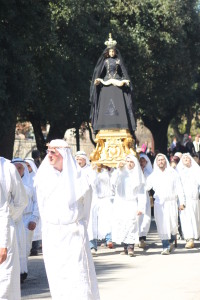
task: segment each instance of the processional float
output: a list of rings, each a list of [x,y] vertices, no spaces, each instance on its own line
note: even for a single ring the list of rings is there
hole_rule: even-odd
[[[93,131],[96,135],[95,141],[96,143],[96,147],[90,155],[90,159],[93,163],[110,167],[116,167],[120,161],[124,161],[127,155],[132,154],[136,155],[135,146],[134,132],[136,128],[133,107],[133,88],[129,77],[121,56],[120,52],[116,47],[117,42],[113,40],[111,34],[109,34],[109,39],[105,42],[106,48],[100,57],[94,70],[90,91],[91,112],[90,113],[91,124]]]

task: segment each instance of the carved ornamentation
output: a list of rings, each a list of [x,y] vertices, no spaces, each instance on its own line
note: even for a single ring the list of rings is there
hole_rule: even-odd
[[[136,155],[136,153],[134,143],[135,142],[132,136],[129,131],[129,130],[124,129],[120,130],[115,129],[117,130],[100,130],[96,136],[95,143],[96,141],[96,147],[93,151],[90,156],[91,161],[97,165],[102,164],[106,166],[112,167],[116,167],[119,162],[123,160],[125,160],[126,156],[131,153],[132,154]]]

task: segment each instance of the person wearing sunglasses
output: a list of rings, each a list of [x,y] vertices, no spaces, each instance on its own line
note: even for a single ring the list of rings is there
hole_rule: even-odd
[[[89,207],[87,201],[91,201],[88,196],[88,192],[90,188],[87,178],[83,176],[81,170],[76,163],[72,156],[71,151],[68,145],[64,140],[58,139],[51,141],[48,145],[47,154],[37,172],[35,180],[39,209],[42,223],[42,243],[44,260],[52,299],[91,300],[100,300],[95,270],[88,239],[87,230],[87,220],[88,212],[86,212],[85,207]]]

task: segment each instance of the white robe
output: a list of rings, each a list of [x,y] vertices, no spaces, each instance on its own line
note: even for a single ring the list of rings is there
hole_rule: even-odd
[[[1,230],[0,241],[0,248],[7,248],[7,258],[0,266],[0,299],[13,300],[21,300],[20,283],[20,270],[19,257],[16,237],[14,221],[13,220],[19,219],[24,209],[27,204],[27,199],[23,184],[19,175],[15,167],[9,162],[3,158],[0,158],[0,183],[1,187],[0,204],[0,226]]]
[[[144,213],[139,219],[139,236],[142,237],[146,237],[148,232],[149,232],[151,221],[151,206],[150,199],[148,191],[146,191],[146,197]],[[146,182],[147,177],[151,174],[153,170],[151,162],[148,156],[144,153],[140,153],[140,158],[144,158],[146,162],[146,164],[143,170],[143,172]]]
[[[39,211],[37,201],[37,197],[34,185],[34,178],[36,174],[36,172],[31,171],[33,172],[29,173],[32,181],[33,191],[34,194],[32,214],[34,216],[32,220],[37,223],[35,230],[33,232],[32,241],[38,241],[42,239],[41,224],[41,220],[39,215]],[[30,161],[29,162],[30,164]]]
[[[124,243],[127,244],[134,244],[138,242],[139,236],[139,220],[140,216],[136,215],[138,211],[144,212],[145,196],[144,183],[137,181],[137,183],[134,182],[134,178],[137,174],[131,170],[124,168],[120,170],[115,171],[113,178],[113,185],[115,188],[115,194],[113,210],[112,240],[118,244]]]
[[[39,218],[39,213],[36,196],[36,192],[34,190],[33,185],[33,181],[30,175],[27,167],[24,161],[18,158],[11,160],[14,164],[18,162],[23,165],[24,169],[24,173],[22,177],[22,181],[24,185],[28,199],[28,203],[25,208],[23,212],[22,219],[21,217],[16,220],[15,219],[17,237],[20,259],[20,272],[21,274],[26,273],[28,272],[27,265],[28,261],[28,257],[30,253],[31,245],[32,245],[33,231],[28,229],[29,222],[33,221],[37,223],[37,222]]]
[[[85,202],[89,204],[88,205],[84,205],[86,213],[87,222],[88,224],[87,229],[89,240],[97,239],[97,202],[94,196],[94,192],[96,179],[97,175],[96,176],[96,171],[93,170],[89,164],[87,164],[82,168],[81,169],[83,176],[86,176],[88,182],[90,187],[90,189],[87,193],[87,195],[88,201]]]
[[[167,240],[171,238],[171,234],[176,236],[178,228],[178,212],[177,199],[179,199],[181,205],[185,203],[185,199],[180,179],[176,171],[170,167],[167,167],[164,171],[158,170],[154,170],[152,174],[147,178],[147,190],[153,189],[155,193],[153,197],[155,198],[154,205],[154,214],[158,232],[159,236],[161,240]]]
[[[185,209],[180,212],[181,227],[183,232],[184,237],[186,240],[191,238],[195,239],[199,239],[200,235],[200,202],[199,198],[200,176],[200,172],[199,174],[195,172],[192,168],[185,168],[180,172],[179,172],[186,200]]]
[[[97,202],[98,198],[96,197],[94,197],[94,191],[92,194],[92,200],[91,204],[89,220],[88,227],[88,236],[90,241],[98,238],[98,200]]]
[[[40,217],[37,223],[37,225],[34,231],[32,241],[41,241],[42,239],[41,223],[41,218]]]
[[[36,193],[34,193],[34,191],[33,187],[24,185],[28,199],[28,204],[25,209],[24,208],[23,214],[19,219],[15,220],[17,239],[19,251],[20,261],[20,272],[21,274],[26,273],[28,273],[28,257],[30,254],[30,252],[32,244],[33,234],[35,232],[28,229],[28,225],[30,221],[33,221],[37,223],[39,218],[39,213],[38,206],[36,198]]]
[[[100,300],[99,295],[96,276],[92,256],[90,251],[86,225],[87,223],[87,214],[84,205],[88,206],[84,197],[71,204],[67,200],[68,195],[65,192],[66,183],[64,175],[52,168],[48,171],[49,181],[49,185],[48,189],[40,182],[36,182],[37,194],[38,203],[42,222],[42,232],[43,252],[45,265],[51,293],[53,300]],[[48,180],[44,183],[48,184]]]
[[[151,220],[151,207],[150,198],[147,190],[145,193],[146,197],[145,202],[144,213],[140,216],[139,221],[139,235],[140,237],[147,236],[148,233],[150,228]],[[146,180],[149,175],[150,175],[150,173],[145,171],[145,168],[144,170],[144,176]],[[146,187],[145,188],[146,190]]]
[[[29,199],[28,204],[23,213],[23,221],[25,229],[26,237],[26,259],[28,263],[28,256],[30,255],[30,251],[32,246],[32,241],[34,233],[34,231],[33,230],[29,230],[28,226],[30,222],[35,222],[36,224],[36,229],[39,219],[39,210],[37,200],[36,191],[34,186],[33,185],[33,180],[30,174],[28,175],[31,177],[30,184],[29,186],[25,186],[27,192],[28,198]]]
[[[15,223],[17,242],[19,252],[20,266],[20,272],[21,274],[26,273],[28,273],[26,248],[26,233],[24,224],[23,220],[23,216],[20,216],[16,221],[15,219]]]
[[[103,168],[100,172],[96,172],[96,176],[93,189],[92,209],[91,211],[92,215],[91,219],[93,223],[93,238],[104,239],[107,234],[111,233],[112,227],[113,204],[113,199],[111,181],[111,177],[112,171],[109,171]],[[91,241],[91,234],[90,236],[89,235]],[[96,237],[95,235],[96,232]]]

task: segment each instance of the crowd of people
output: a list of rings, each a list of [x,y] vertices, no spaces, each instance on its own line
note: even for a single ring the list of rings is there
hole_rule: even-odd
[[[158,234],[162,242],[163,248],[161,254],[168,255],[173,249],[178,231],[181,238],[186,240],[185,248],[194,248],[194,241],[199,239],[200,235],[200,204],[199,200],[200,172],[199,166],[190,154],[177,152],[170,160],[164,154],[158,153],[154,159],[153,166],[150,159],[146,153],[142,151],[138,154],[138,158],[133,155],[128,155],[125,162],[120,162],[116,169],[105,166],[90,165],[85,152],[79,151],[76,155],[76,159],[81,167],[83,172],[88,176],[92,190],[92,204],[88,228],[91,251],[93,255],[97,256],[97,242],[104,239],[107,247],[112,248],[116,245],[124,245],[124,250],[122,254],[134,255],[134,245],[138,244],[140,248],[145,248],[146,244],[146,238],[150,228],[151,216],[151,207],[154,206],[154,213]]]
[[[184,134],[182,141],[178,140],[175,136],[169,148],[168,149],[168,155],[169,159],[175,155],[175,153],[179,152],[184,153],[190,153],[190,154],[197,162],[199,165],[200,151],[200,134],[196,134],[196,135],[193,141],[192,136],[188,134]]]
[[[151,222],[151,208],[154,207],[154,215],[158,234],[162,244],[161,255],[168,255],[172,252],[178,232],[185,241],[185,248],[190,249],[195,247],[195,240],[200,239],[200,203],[199,198],[200,176],[200,168],[198,162],[194,158],[194,154],[199,152],[195,145],[195,153],[177,151],[177,143],[173,145],[173,154],[168,157],[158,152],[153,161],[149,156],[144,146],[136,155],[130,154],[114,168],[98,164],[90,163],[85,151],[78,151],[73,158],[70,148],[66,141],[57,139],[49,143],[45,159],[41,162],[38,152],[34,152],[31,159],[13,158],[11,162],[1,156],[0,161],[0,225],[1,229],[0,240],[0,299],[20,300],[20,286],[28,275],[28,268],[27,263],[29,255],[37,255],[42,239],[42,250],[52,299],[69,299],[96,300],[100,299],[94,265],[92,257],[98,255],[98,246],[111,248],[123,245],[122,255],[133,257],[136,243],[141,248],[145,248]]]
[[[18,300],[21,299],[20,294],[20,286],[28,276],[28,257],[32,248],[32,243],[34,240],[34,232],[40,219],[37,200],[36,191],[34,185],[34,177],[37,171],[37,168],[32,157],[26,159],[14,158],[10,161],[0,156],[0,226],[1,230],[0,239],[0,299]],[[39,239],[41,240],[41,229]]]

